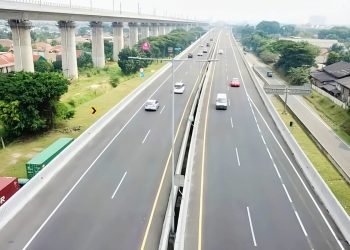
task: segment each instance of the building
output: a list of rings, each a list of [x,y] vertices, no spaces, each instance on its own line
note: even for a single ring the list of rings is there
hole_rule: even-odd
[[[15,70],[14,55],[10,52],[0,52],[0,72],[3,73],[7,73],[11,72]]]
[[[327,66],[322,69],[324,70],[319,71],[315,71],[310,74],[313,84],[329,93],[348,105],[350,104],[350,63],[342,61]]]

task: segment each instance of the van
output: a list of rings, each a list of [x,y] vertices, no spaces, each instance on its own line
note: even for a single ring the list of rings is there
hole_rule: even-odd
[[[216,99],[216,110],[220,110],[221,109],[226,110],[227,108],[228,103],[227,96],[225,93],[218,93]]]

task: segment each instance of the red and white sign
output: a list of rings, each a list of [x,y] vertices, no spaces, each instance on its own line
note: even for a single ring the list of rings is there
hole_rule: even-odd
[[[141,48],[145,51],[149,51],[151,48],[150,44],[148,42],[144,42],[141,47],[143,47]]]

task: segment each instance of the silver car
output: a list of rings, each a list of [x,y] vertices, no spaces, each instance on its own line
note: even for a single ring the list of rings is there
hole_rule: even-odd
[[[158,101],[157,100],[149,99],[151,100],[147,100],[147,102],[146,102],[144,107],[146,111],[156,111],[159,107],[160,106]]]

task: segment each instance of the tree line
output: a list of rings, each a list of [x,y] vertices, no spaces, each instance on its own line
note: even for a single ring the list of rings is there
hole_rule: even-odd
[[[234,27],[233,32],[240,37],[240,40],[246,51],[250,51],[257,55],[263,62],[273,65],[275,68],[288,77],[292,85],[302,85],[306,83],[310,83],[309,76],[309,68],[315,65],[315,59],[319,52],[318,48],[306,42],[296,42],[288,40],[281,40],[275,35],[288,34],[295,34],[295,28],[291,25],[280,26],[277,22],[264,21],[255,26],[257,27],[247,25],[243,26]]]

